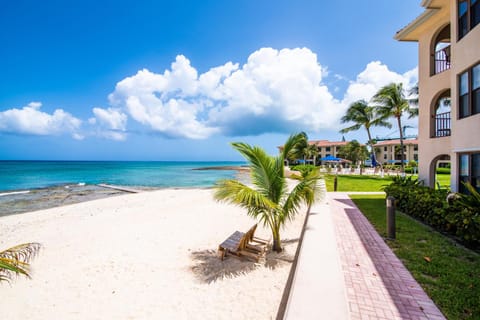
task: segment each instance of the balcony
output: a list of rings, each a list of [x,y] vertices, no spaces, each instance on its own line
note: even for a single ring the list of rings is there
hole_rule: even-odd
[[[451,134],[451,117],[450,112],[445,112],[443,113],[439,113],[434,116],[434,121],[435,127],[434,134],[434,138],[439,137],[443,137],[450,136]]]
[[[450,61],[451,56],[450,51],[450,46],[446,46],[446,47],[436,51],[433,56],[434,62],[434,74],[437,74],[445,71],[450,69],[451,65]]]

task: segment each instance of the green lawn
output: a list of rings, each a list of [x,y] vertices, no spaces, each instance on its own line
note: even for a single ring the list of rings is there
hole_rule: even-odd
[[[436,177],[436,181],[439,183],[441,188],[445,188],[449,189],[450,187],[450,174],[439,174],[437,173]],[[438,188],[438,185],[436,185],[435,188]]]
[[[337,191],[343,192],[350,191],[369,191],[373,192],[378,191],[383,191],[383,186],[390,184],[391,180],[391,177],[382,178],[378,176],[364,175],[337,175]],[[335,175],[327,174],[325,176],[327,191],[334,191],[334,179]]]
[[[397,240],[386,240],[388,244],[409,270],[448,319],[480,319],[480,256],[456,244],[451,240],[407,216],[397,211],[396,223],[397,231]],[[380,195],[351,195],[352,199],[383,238],[386,236],[386,218],[384,197]]]

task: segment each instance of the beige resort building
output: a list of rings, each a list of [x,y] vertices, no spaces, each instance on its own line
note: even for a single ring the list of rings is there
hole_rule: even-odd
[[[462,181],[469,181],[480,191],[480,24],[480,0],[422,0],[421,5],[426,9],[422,14],[395,35],[396,40],[418,42],[419,52],[419,124],[418,143],[421,151],[419,155],[419,175],[426,185],[433,187],[435,183],[435,168],[438,161],[451,160],[451,190],[464,192]]]
[[[393,140],[387,140],[381,141],[373,145],[375,153],[376,161],[381,164],[397,164],[401,163],[400,141],[398,138]],[[404,147],[404,159],[406,163],[413,161],[418,161],[418,139],[409,139],[403,141]]]
[[[316,146],[319,153],[317,159],[323,158],[329,156],[337,157],[337,154],[340,148],[340,147],[344,146],[349,142],[345,141],[338,141],[320,140],[314,140],[316,141],[311,141],[307,142]]]
[[[339,141],[319,140],[308,141],[309,146],[310,145],[314,145],[316,146],[318,151],[318,155],[316,157],[316,163],[320,162],[319,158],[320,159],[329,156],[337,157],[337,154],[340,148],[340,147],[344,146],[349,142],[347,141]],[[306,159],[307,164],[308,163],[313,163],[314,159]],[[283,146],[279,146],[277,147],[281,153],[282,149],[283,151]]]

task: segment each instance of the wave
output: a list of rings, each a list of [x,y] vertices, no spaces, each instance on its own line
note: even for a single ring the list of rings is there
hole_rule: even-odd
[[[30,192],[30,190],[26,190],[22,191],[17,191],[2,193],[0,193],[0,196],[14,195],[17,194],[25,194]]]

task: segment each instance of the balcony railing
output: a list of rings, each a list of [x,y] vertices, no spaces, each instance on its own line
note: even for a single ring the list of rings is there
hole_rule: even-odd
[[[451,119],[450,112],[445,112],[443,113],[439,113],[434,116],[435,120],[435,133],[434,137],[441,137],[450,136],[451,134]]]
[[[450,69],[451,65],[450,60],[451,62],[450,46],[447,46],[435,52],[434,57],[434,74],[437,74],[449,69]]]

